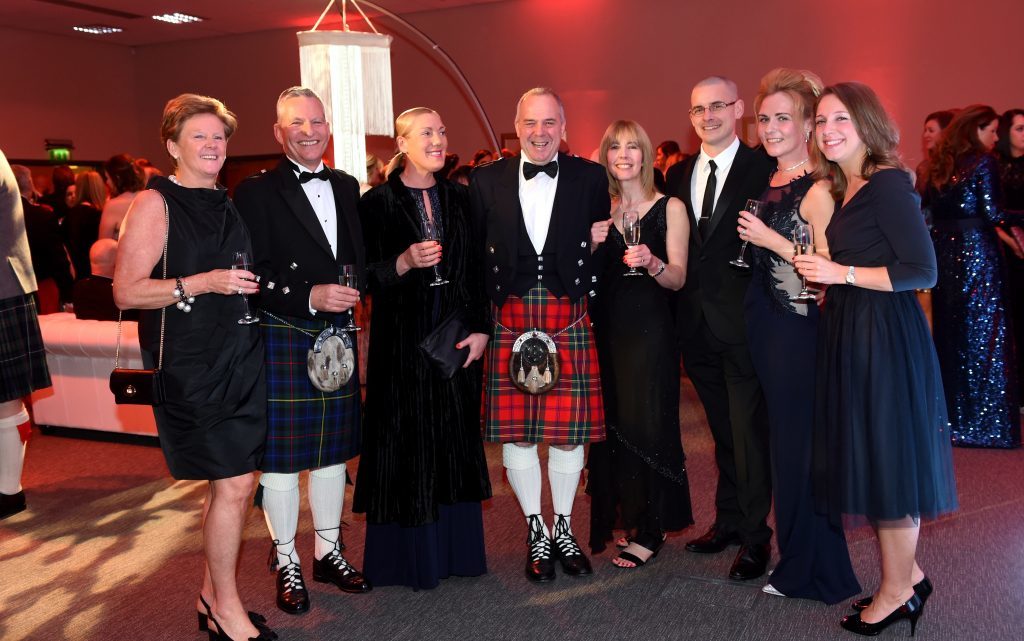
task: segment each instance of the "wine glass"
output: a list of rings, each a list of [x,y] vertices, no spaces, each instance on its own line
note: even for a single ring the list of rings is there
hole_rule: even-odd
[[[341,265],[338,280],[340,285],[354,289],[358,289],[358,274],[355,265],[349,264]],[[348,324],[340,328],[344,331],[351,332],[361,331],[362,328],[358,326],[354,323],[354,308],[350,308],[348,312],[349,319]]]
[[[640,241],[640,220],[638,211],[624,211],[622,216],[623,234],[625,244],[629,247],[634,247],[639,245]],[[631,266],[629,270],[623,273],[624,276],[641,276],[644,274]]]
[[[250,257],[247,251],[235,251],[231,267],[232,270],[238,269],[250,271],[252,266]],[[260,318],[251,312],[246,295],[239,292],[242,297],[244,305],[244,316],[236,322],[239,324],[247,325],[259,322]]]
[[[421,221],[422,229],[422,241],[434,241],[441,242],[440,234],[435,222],[428,217],[423,217]],[[434,280],[428,284],[432,287],[443,285],[450,283],[447,279],[442,278],[438,264],[433,265]]]
[[[813,229],[812,225],[808,224],[798,223],[794,228],[793,235],[794,251],[794,255],[813,255],[815,252]],[[807,288],[807,282],[805,277],[801,276],[802,290],[797,294],[789,297],[791,301],[814,301],[819,291]]]
[[[742,269],[749,269],[750,265],[744,260],[744,254],[749,242],[748,238],[744,238],[737,258],[728,262],[730,265]],[[756,199],[748,199],[744,210],[752,214],[756,217],[760,217],[761,211],[764,206],[764,202]]]

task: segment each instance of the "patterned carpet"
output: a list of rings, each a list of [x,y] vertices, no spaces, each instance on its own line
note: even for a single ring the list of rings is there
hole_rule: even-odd
[[[500,448],[487,446],[496,497],[484,509],[490,574],[474,579],[452,578],[431,592],[388,587],[355,597],[311,581],[312,612],[296,618],[283,614],[274,607],[274,578],[265,567],[269,543],[260,511],[249,513],[239,575],[245,605],[266,615],[284,641],[344,639],[407,640],[439,639],[510,640],[682,639],[756,641],[851,639],[836,623],[847,608],[762,595],[760,581],[743,584],[726,579],[732,552],[706,556],[684,552],[684,541],[704,530],[711,520],[714,477],[711,440],[691,386],[684,384],[681,416],[697,525],[672,538],[655,562],[632,572],[612,567],[610,550],[594,558],[596,575],[582,579],[560,576],[550,585],[531,585],[523,577],[525,524],[500,469]],[[11,641],[198,639],[193,608],[202,565],[198,524],[204,484],[170,480],[158,448],[36,434],[29,447],[24,482],[30,509],[0,523],[0,639]],[[918,626],[919,639],[1016,641],[1024,628],[1024,451],[955,450],[955,456],[962,510],[955,516],[923,526],[919,559],[937,587]],[[877,554],[870,530],[848,532],[855,568],[866,589],[877,584]],[[364,522],[350,514],[351,490],[345,504],[347,556],[361,566]],[[304,503],[298,549],[308,563],[312,556],[312,526]],[[585,542],[589,503],[581,488],[573,523]],[[883,633],[882,638],[908,635],[909,624],[902,622]]]

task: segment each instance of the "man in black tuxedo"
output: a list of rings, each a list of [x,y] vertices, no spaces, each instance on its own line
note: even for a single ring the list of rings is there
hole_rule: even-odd
[[[570,517],[584,463],[583,444],[605,439],[605,426],[596,351],[587,310],[587,298],[595,295],[597,278],[591,254],[591,227],[609,219],[610,203],[606,173],[600,165],[558,152],[565,133],[565,114],[561,99],[551,89],[535,88],[524,93],[517,106],[515,126],[523,150],[520,155],[486,164],[473,171],[470,199],[479,230],[485,237],[485,287],[493,305],[495,327],[489,348],[484,439],[503,443],[503,460],[507,476],[528,523],[526,576],[533,581],[544,582],[555,578],[554,560],[560,561],[565,575],[590,575],[593,569],[570,528]],[[515,381],[509,365],[519,335],[534,328],[550,336],[561,365],[561,377],[552,377],[548,347],[522,351],[543,354],[543,372],[520,361]],[[539,443],[549,443],[547,466],[554,516],[550,535],[541,512],[541,470],[537,451]]]
[[[71,272],[70,260],[65,249],[58,218],[50,207],[36,202],[36,192],[30,169],[22,165],[12,165],[11,168],[15,174],[22,199],[26,231],[34,270],[39,283],[52,278],[58,289],[60,303],[72,302],[72,289],[74,282]]]
[[[328,388],[313,385],[308,369],[315,338],[330,336],[348,321],[348,312],[359,300],[359,290],[339,284],[340,265],[354,265],[358,275],[364,272],[364,247],[357,209],[359,182],[343,172],[326,167],[322,160],[331,134],[322,100],[309,88],[291,87],[278,98],[274,134],[286,155],[274,169],[243,181],[235,191],[235,202],[252,236],[254,271],[260,279],[259,307],[265,348],[268,389],[268,432],[257,501],[263,508],[276,552],[278,608],[293,615],[308,611],[310,604],[295,543],[299,511],[298,472],[309,470],[309,500],[315,532],[313,574],[315,581],[334,584],[343,591],[353,593],[370,591],[370,583],[341,555],[340,527],[346,476],[346,461],[358,454],[360,438],[360,392],[358,372]],[[354,349],[351,339],[341,332],[344,342]]]
[[[678,296],[677,327],[684,366],[700,397],[715,443],[719,476],[716,497],[716,520],[705,534],[685,546],[694,553],[716,553],[737,542],[741,546],[728,575],[734,580],[749,580],[763,575],[770,556],[771,530],[765,522],[771,506],[771,479],[767,417],[762,392],[749,354],[744,316],[744,300],[751,273],[728,265],[738,255],[741,243],[737,233],[738,212],[744,208],[747,199],[761,197],[774,164],[767,156],[742,144],[736,136],[736,122],[742,117],[744,105],[732,80],[711,76],[697,83],[691,94],[690,120],[702,142],[700,152],[669,169],[666,179],[668,193],[682,199],[696,224],[691,227],[687,281]]]

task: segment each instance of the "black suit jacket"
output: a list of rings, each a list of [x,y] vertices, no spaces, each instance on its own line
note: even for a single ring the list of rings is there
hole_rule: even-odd
[[[549,230],[549,239],[555,243],[559,276],[571,300],[576,301],[585,295],[596,296],[598,274],[590,249],[590,228],[594,222],[607,219],[611,213],[606,170],[596,163],[560,153],[557,158],[559,165],[558,181]],[[522,215],[519,197],[519,179],[520,157],[516,156],[499,160],[477,168],[472,175],[470,191],[472,212],[480,234],[485,239],[484,252],[485,287],[488,297],[500,307],[510,292],[515,276],[518,257],[519,225]]]
[[[740,270],[730,266],[729,261],[737,257],[741,244],[737,231],[738,213],[745,207],[747,199],[760,198],[766,189],[774,161],[760,150],[754,150],[741,143],[713,213],[706,239],[702,238],[695,224],[691,224],[686,284],[678,293],[677,328],[682,347],[700,339],[702,323],[706,323],[713,335],[725,344],[745,344],[744,298],[750,279],[750,270]],[[693,222],[694,209],[690,191],[691,178],[700,154],[694,155],[668,169],[666,179],[667,193],[683,200]]]
[[[68,302],[72,300],[72,290],[73,282],[69,258],[64,246],[58,219],[56,215],[49,206],[34,204],[22,198],[25,226],[33,266],[37,281],[53,278],[59,290],[61,301]]]
[[[252,237],[254,270],[260,276],[260,294],[255,298],[258,306],[272,313],[308,319],[325,318],[322,312],[315,316],[309,313],[309,294],[315,284],[338,284],[339,268],[343,261],[336,259],[321,225],[301,186],[289,160],[283,158],[275,168],[244,180],[236,187],[234,201]],[[332,170],[330,179],[337,210],[338,238],[336,244],[340,257],[346,245],[353,254],[361,285],[365,279],[365,252],[357,207],[360,187],[354,178],[339,170]]]

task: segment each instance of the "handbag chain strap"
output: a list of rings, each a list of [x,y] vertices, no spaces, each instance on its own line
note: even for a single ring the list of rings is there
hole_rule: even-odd
[[[167,280],[167,261],[169,230],[169,213],[166,199],[160,194],[164,204],[165,232],[162,257],[162,279]],[[161,309],[161,320],[157,369],[162,370],[162,363],[164,347],[166,312],[166,306]],[[119,356],[122,328],[122,312],[119,308],[117,335],[115,353],[114,369],[117,369],[119,365]]]

